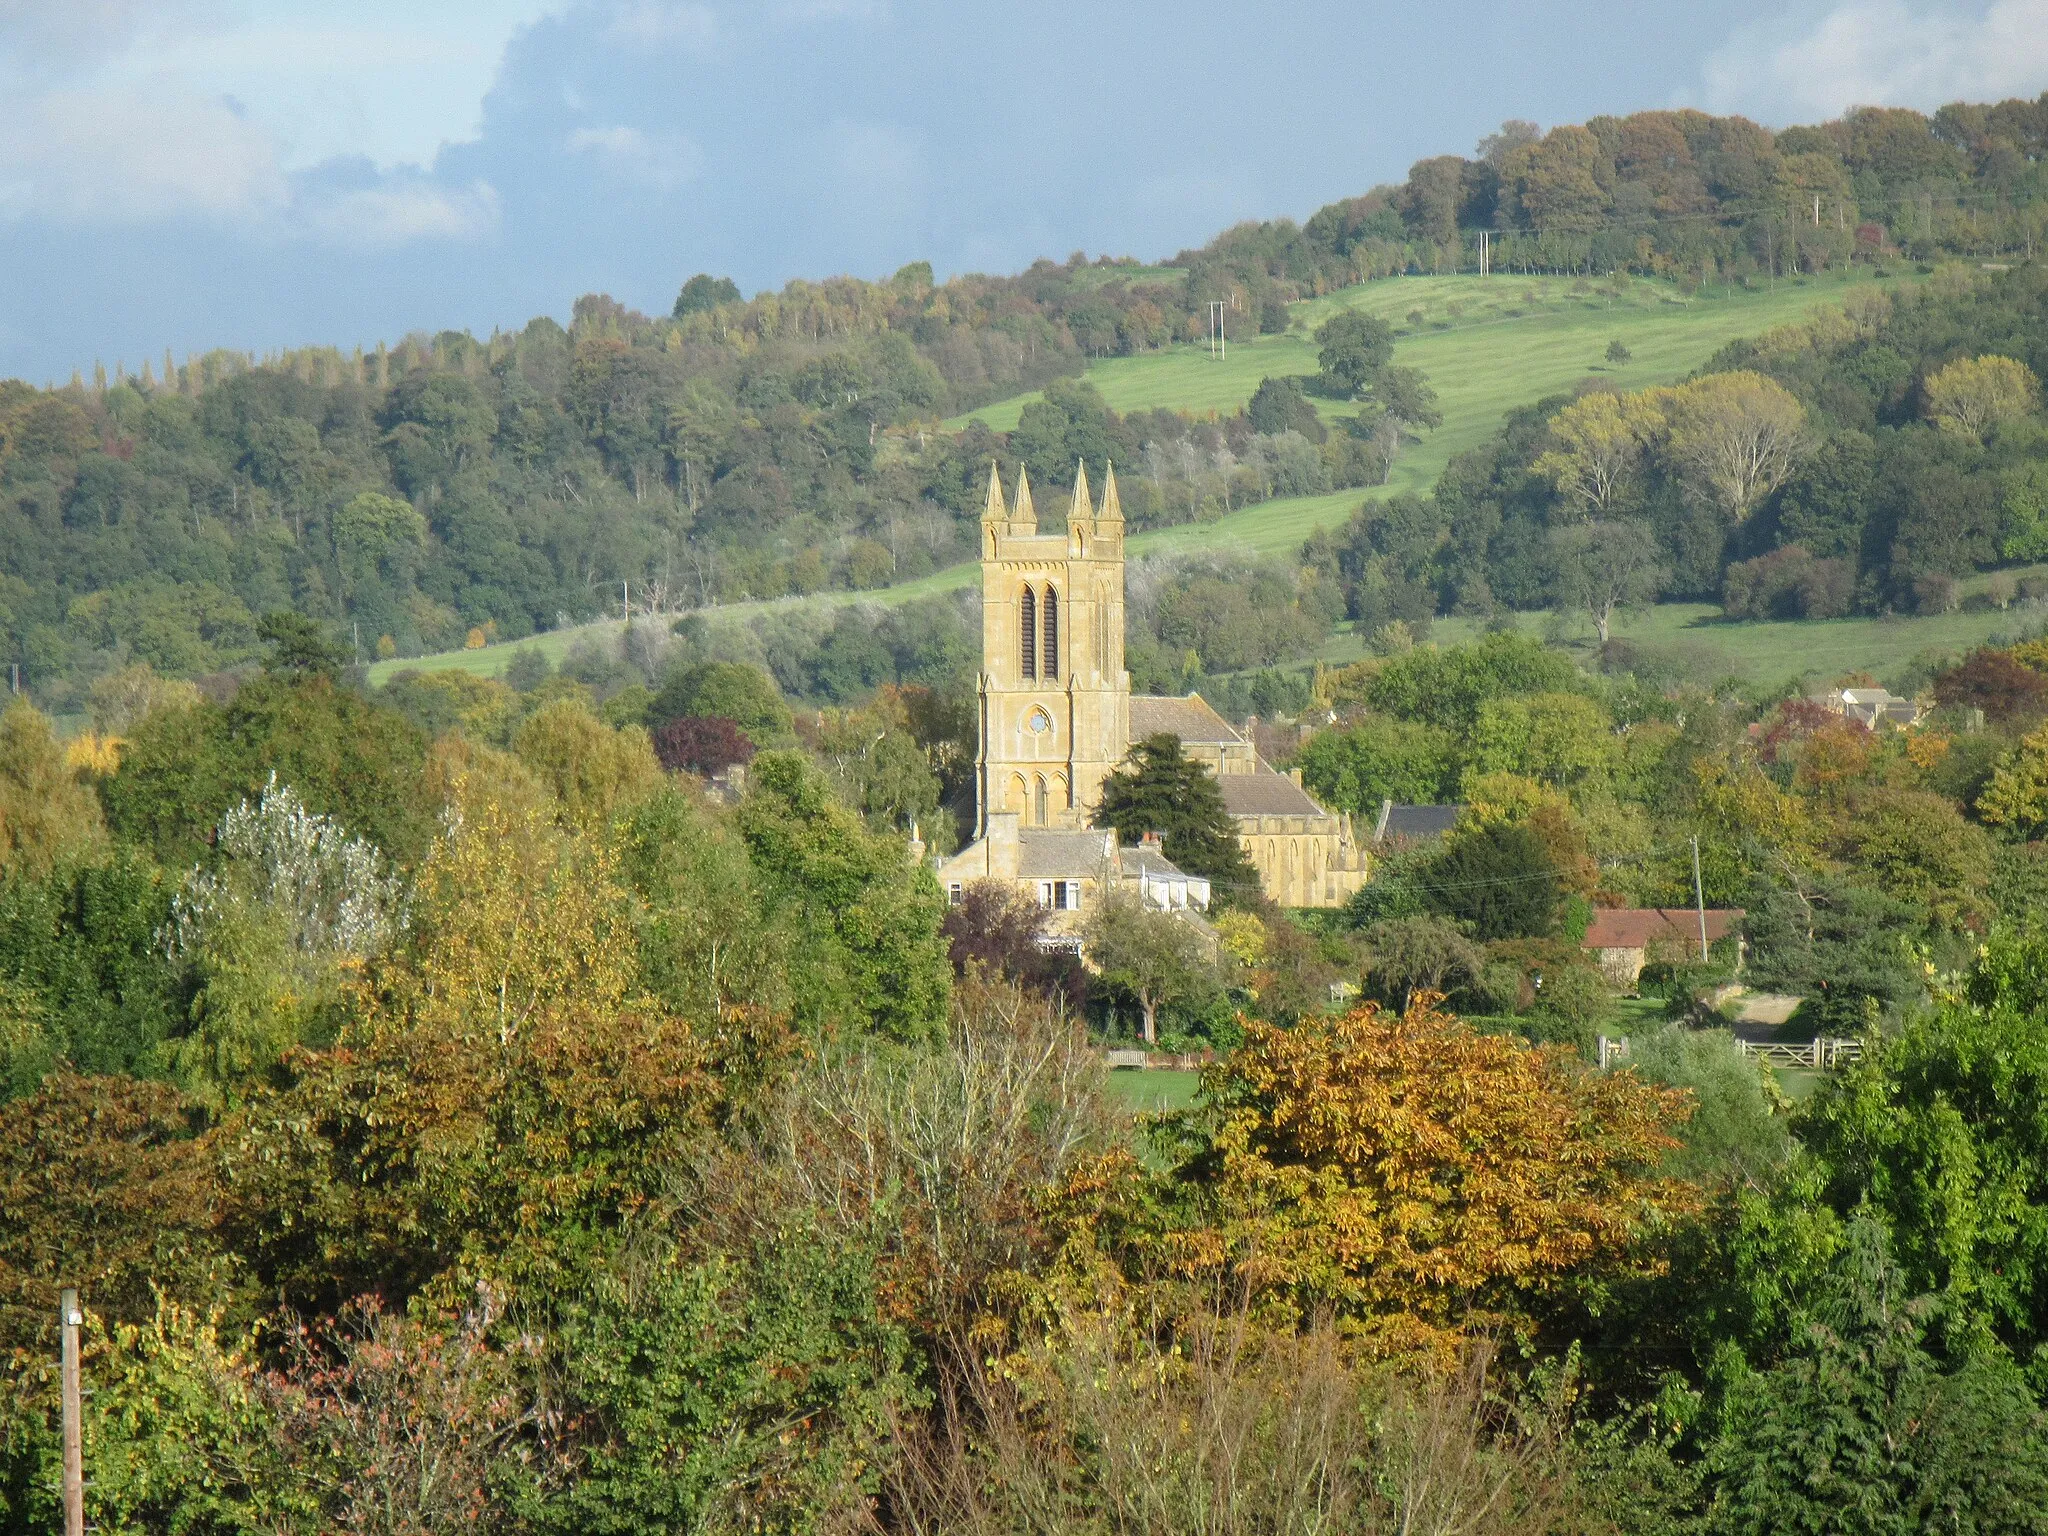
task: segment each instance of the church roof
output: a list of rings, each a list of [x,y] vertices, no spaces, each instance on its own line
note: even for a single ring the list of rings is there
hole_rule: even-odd
[[[1464,810],[1462,805],[1398,805],[1390,801],[1383,801],[1374,833],[1374,841],[1379,843],[1398,842],[1420,843],[1443,837],[1455,827]]]
[[[1251,773],[1218,775],[1215,780],[1227,811],[1234,816],[1265,815],[1290,815],[1323,816],[1330,814],[1289,776],[1268,769]]]
[[[1141,741],[1155,734],[1172,734],[1185,742],[1208,744],[1240,744],[1244,739],[1197,692],[1184,697],[1135,695],[1130,698],[1130,734],[1133,741]]]
[[[1071,831],[1028,829],[1019,832],[1019,877],[1027,879],[1061,879],[1098,877],[1102,874],[1106,856],[1106,834],[1101,831]]]

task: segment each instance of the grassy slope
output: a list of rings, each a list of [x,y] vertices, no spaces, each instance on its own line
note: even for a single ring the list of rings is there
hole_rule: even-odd
[[[1235,412],[1266,376],[1314,372],[1313,329],[1340,307],[1364,308],[1408,332],[1397,340],[1396,361],[1425,371],[1439,395],[1445,425],[1403,455],[1385,492],[1348,491],[1262,503],[1211,523],[1152,530],[1129,541],[1133,554],[1221,547],[1268,553],[1290,551],[1318,527],[1341,522],[1369,495],[1427,490],[1452,456],[1484,442],[1511,409],[1596,375],[1627,389],[1676,380],[1702,364],[1725,343],[1798,318],[1815,305],[1840,302],[1847,281],[1819,278],[1752,291],[1720,289],[1686,302],[1669,284],[1629,280],[1620,294],[1569,279],[1460,276],[1390,279],[1296,305],[1289,333],[1232,344],[1227,360],[1213,360],[1204,346],[1181,346],[1141,357],[1109,359],[1090,366],[1087,376],[1117,410],[1165,406],[1193,412]],[[978,579],[978,567],[963,565],[874,593],[832,593],[782,603],[902,602],[957,589]],[[517,646],[510,644],[377,664],[370,673],[379,684],[402,667],[499,674]],[[975,418],[1008,431],[1035,393],[993,404],[945,424],[955,431]],[[557,662],[582,635],[616,634],[616,622],[550,633],[528,642]],[[743,620],[776,604],[729,604],[708,618]],[[1627,363],[1611,368],[1603,353],[1618,338],[1633,354]],[[1764,658],[1785,644],[1781,635],[1755,645]],[[1319,408],[1333,419],[1347,408],[1319,401]],[[1720,626],[1718,644],[1742,627]],[[1406,319],[1416,309],[1424,316],[1418,328]],[[1859,271],[1849,282],[1878,281]]]

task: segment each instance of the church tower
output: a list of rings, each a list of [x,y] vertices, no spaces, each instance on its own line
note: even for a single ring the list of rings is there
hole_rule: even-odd
[[[1120,762],[1129,743],[1129,684],[1124,665],[1124,526],[1112,468],[1107,471],[1101,505],[1093,504],[1083,464],[1079,470],[1065,534],[1039,532],[1027,476],[1020,468],[1013,505],[1007,504],[993,463],[982,527],[984,657],[980,680],[980,752],[977,767],[977,838],[986,834],[991,813],[1015,812],[1021,828],[1082,829],[1088,825],[1105,776]]]

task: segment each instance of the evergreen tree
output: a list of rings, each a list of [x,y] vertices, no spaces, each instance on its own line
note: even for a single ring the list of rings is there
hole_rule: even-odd
[[[1246,858],[1216,782],[1204,766],[1186,756],[1177,737],[1160,733],[1131,746],[1126,767],[1106,778],[1094,824],[1115,829],[1124,845],[1135,845],[1148,831],[1161,833],[1164,854],[1185,872],[1210,880],[1214,902],[1224,905],[1252,903],[1259,889],[1257,874]]]

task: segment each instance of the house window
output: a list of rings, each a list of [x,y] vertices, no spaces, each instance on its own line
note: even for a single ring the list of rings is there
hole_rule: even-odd
[[[1038,892],[1038,902],[1043,909],[1077,911],[1080,907],[1080,883],[1076,881],[1039,881]]]
[[[1037,608],[1035,592],[1027,584],[1023,589],[1020,605],[1020,659],[1022,675],[1025,679],[1035,679],[1037,675]]]
[[[1056,681],[1060,674],[1058,650],[1059,644],[1059,601],[1056,589],[1048,585],[1044,592],[1041,627],[1043,634],[1043,678]]]
[[[957,881],[948,885],[948,893],[949,905],[956,907],[962,905],[964,898],[963,885]]]
[[[1079,881],[1066,881],[1061,883],[1062,899],[1060,905],[1065,910],[1078,910],[1081,904],[1080,899],[1081,889]]]

